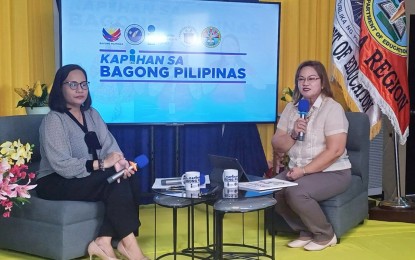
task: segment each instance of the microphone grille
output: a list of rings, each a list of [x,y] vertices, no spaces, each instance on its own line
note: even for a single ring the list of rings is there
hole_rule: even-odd
[[[306,99],[301,99],[299,102],[298,107],[298,111],[301,113],[308,113],[309,109],[309,101]]]
[[[134,162],[137,163],[138,168],[142,168],[146,166],[149,162],[149,160],[147,156],[143,154],[144,155],[140,155],[135,158]]]

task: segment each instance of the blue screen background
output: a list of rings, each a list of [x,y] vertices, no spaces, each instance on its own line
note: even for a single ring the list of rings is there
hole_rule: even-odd
[[[71,63],[79,64],[87,71],[93,105],[101,114],[107,123],[138,123],[143,124],[176,123],[266,122],[275,122],[277,113],[278,68],[280,8],[280,4],[203,1],[189,0],[181,1],[139,0],[109,1],[61,0],[61,55],[63,65]]]

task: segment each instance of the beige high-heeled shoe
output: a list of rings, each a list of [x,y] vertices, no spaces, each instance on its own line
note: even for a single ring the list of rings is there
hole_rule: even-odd
[[[122,255],[126,257],[130,260],[133,259],[129,254],[125,248],[122,244],[123,243],[119,242],[117,248],[117,249]],[[140,260],[149,260],[151,259],[146,256],[145,256]]]
[[[118,260],[117,258],[113,258],[107,255],[95,242],[96,241],[92,241],[88,246],[88,253],[90,257],[90,260],[91,260],[94,255],[95,255],[99,257],[104,260]]]

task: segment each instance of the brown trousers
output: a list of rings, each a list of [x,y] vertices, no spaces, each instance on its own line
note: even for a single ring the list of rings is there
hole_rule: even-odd
[[[351,182],[351,169],[347,169],[337,171],[313,173],[296,180],[299,186],[287,187],[275,193],[275,197],[277,201],[275,208],[276,212],[282,216],[293,230],[299,232],[301,237],[312,237],[315,242],[321,242],[331,240],[334,234],[332,226],[328,221],[321,208],[318,202],[328,199],[345,191],[349,186]],[[286,176],[287,170],[276,176],[276,178],[286,180]]]

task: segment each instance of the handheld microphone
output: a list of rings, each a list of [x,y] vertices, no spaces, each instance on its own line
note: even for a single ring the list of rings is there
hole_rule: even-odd
[[[298,107],[298,111],[300,115],[301,118],[305,119],[309,111],[309,101],[306,99],[301,99],[299,102]],[[298,136],[298,141],[304,141],[305,132],[300,132]]]
[[[145,155],[139,155],[134,159],[134,163],[136,163],[137,170],[139,170],[146,166],[149,162],[149,160],[147,156]],[[125,169],[122,170],[107,178],[107,182],[110,183],[111,183],[123,176],[124,174]],[[132,164],[129,168],[129,170],[134,169],[134,167]]]
[[[161,185],[166,186],[182,186],[181,177],[176,177],[178,178],[170,178],[161,180]],[[205,176],[204,174],[200,174],[200,185],[201,185],[205,184],[206,180],[205,181]]]

